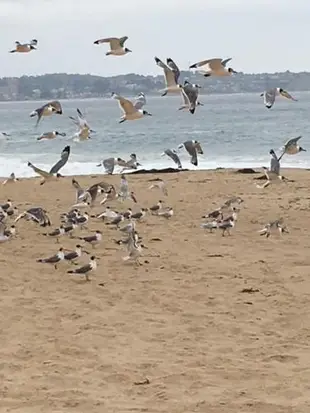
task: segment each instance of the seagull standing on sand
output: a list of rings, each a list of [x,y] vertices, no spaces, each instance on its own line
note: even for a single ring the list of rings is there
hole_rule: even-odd
[[[272,233],[277,232],[280,234],[289,232],[283,224],[283,220],[281,217],[280,219],[267,223],[263,229],[258,231],[261,237],[265,235],[268,239],[271,234]]]
[[[156,64],[164,70],[165,82],[166,86],[161,96],[164,96],[168,94],[166,93],[180,93],[182,88],[182,87],[179,83],[178,85],[178,80],[180,75],[180,71],[178,67],[175,63],[171,58],[167,58],[166,60],[167,64],[163,63],[158,57],[155,57],[155,60]]]
[[[83,241],[90,244],[94,249],[95,245],[96,245],[100,243],[102,239],[102,232],[98,230],[97,230],[94,235],[87,236],[85,237],[80,237],[80,240],[84,240]]]
[[[127,120],[135,120],[143,118],[145,116],[152,116],[152,114],[151,114],[146,111],[142,109],[137,109],[131,101],[122,97],[122,96],[115,94],[117,93],[112,93],[112,97],[117,100],[118,100],[119,104],[120,107],[124,114],[121,118],[119,122],[120,123],[121,123]]]
[[[8,53],[28,53],[32,51],[32,50],[36,50],[36,47],[38,42],[36,39],[32,39],[29,43],[26,43],[22,44],[18,41],[15,42],[15,49],[12,50]]]
[[[110,52],[109,50],[106,54],[107,56],[111,55],[116,56],[122,56],[128,53],[133,52],[131,50],[126,47],[124,49],[124,44],[128,38],[128,36],[124,36],[120,38],[113,37],[100,39],[99,39],[93,42],[98,45],[104,43],[109,43],[110,47]]]
[[[76,247],[75,251],[68,252],[68,253],[64,255],[64,258],[66,261],[70,261],[72,264],[76,260],[82,256],[82,249],[81,245],[77,244]]]
[[[296,99],[291,96],[288,92],[281,88],[274,88],[263,92],[260,96],[264,98],[264,104],[266,108],[270,109],[274,105],[276,98],[276,96],[282,96],[288,99],[295,101],[297,101]]]
[[[166,155],[172,159],[175,162],[179,169],[182,169],[182,165],[180,159],[176,150],[174,149],[166,149],[161,155],[161,156],[165,156]]]
[[[198,165],[198,160],[197,153],[199,154],[203,154],[203,150],[202,150],[200,142],[196,140],[188,140],[178,146],[178,148],[179,150],[183,148],[185,148],[188,153],[191,157],[191,163],[196,166]]]
[[[61,154],[60,160],[53,166],[49,172],[43,170],[38,168],[32,164],[33,163],[28,162],[28,166],[33,169],[36,173],[43,177],[42,178],[40,185],[43,185],[47,180],[49,181],[57,179],[63,176],[57,172],[67,163],[70,153],[70,146],[66,146],[63,150]]]
[[[198,105],[198,97],[200,85],[193,84],[186,80],[184,83],[184,85],[181,90],[184,103],[179,109],[180,110],[184,109],[188,109],[191,114],[194,114],[195,110]]]
[[[227,63],[231,60],[233,59],[231,58],[226,59],[218,58],[212,58],[214,59],[209,59],[205,60],[192,64],[189,68],[191,69],[196,68],[200,68],[200,72],[204,77],[215,76],[229,76],[235,73],[237,73],[234,69],[230,68],[226,68]]]
[[[60,116],[63,112],[62,111],[62,107],[59,101],[51,101],[42,106],[41,107],[36,109],[30,113],[30,117],[38,116],[36,117],[38,117],[37,121],[36,126],[38,125],[42,117],[50,116],[54,114],[59,114]]]
[[[49,140],[54,139],[58,136],[66,136],[66,133],[62,133],[57,131],[51,131],[53,132],[48,132],[44,133],[39,137],[36,139],[39,141],[45,139]]]
[[[58,263],[63,260],[64,260],[64,252],[62,247],[61,247],[58,252],[58,253],[48,258],[38,259],[37,262],[42,263],[46,263],[54,265],[55,269],[57,269],[57,263]]]
[[[72,274],[85,275],[86,281],[90,281],[88,274],[91,272],[96,270],[97,268],[96,258],[95,256],[91,256],[90,261],[89,263],[85,265],[74,270],[70,270],[66,272],[69,274]]]
[[[168,196],[168,190],[167,190],[165,182],[161,179],[157,179],[154,183],[149,186],[149,189],[158,188],[162,191],[165,196]]]
[[[298,143],[302,136],[297,136],[299,137],[289,139],[285,144],[283,148],[283,151],[279,158],[279,162],[280,161],[284,154],[293,155],[306,150],[299,145]]]
[[[171,218],[174,214],[173,208],[172,207],[168,207],[163,210],[158,211],[157,215],[160,216],[161,216],[167,219]]]

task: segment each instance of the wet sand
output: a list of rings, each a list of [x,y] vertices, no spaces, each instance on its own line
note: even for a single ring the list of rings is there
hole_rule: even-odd
[[[108,205],[120,211],[153,206],[160,198],[175,209],[171,219],[148,215],[137,227],[146,246],[140,267],[122,261],[125,251],[112,241],[120,238],[120,232],[95,219],[91,219],[87,229],[75,232],[77,236],[87,235],[98,229],[103,230],[103,241],[94,251],[99,260],[97,272],[90,276],[91,282],[65,272],[73,266],[63,262],[57,270],[35,260],[55,254],[60,245],[72,250],[80,240],[63,237],[58,245],[53,238],[41,235],[60,225],[59,214],[68,210],[75,200],[75,192],[68,177],[40,186],[39,179],[26,179],[13,184],[0,187],[0,200],[12,199],[20,212],[32,206],[42,206],[49,212],[53,227],[45,228],[24,220],[17,222],[17,237],[0,245],[1,274],[0,327],[0,412],[32,413],[45,412],[91,412],[248,413],[309,413],[310,403],[309,391],[310,375],[309,341],[310,335],[310,219],[309,170],[283,170],[283,175],[295,181],[271,186],[263,190],[256,187],[255,175],[243,175],[227,170],[192,172],[162,175],[128,175],[129,185],[136,194],[139,203],[113,201]],[[244,198],[236,225],[229,236],[222,237],[221,232],[210,233],[200,228],[201,216],[215,209],[233,195]],[[268,221],[284,217],[289,233],[272,235],[268,240],[257,233]],[[75,177],[83,187],[102,180],[118,185],[120,176]],[[168,196],[164,196],[158,189],[148,190],[149,180],[157,176],[167,181]],[[93,215],[105,209],[97,205],[89,211]],[[81,258],[81,264],[88,261],[88,256]]]

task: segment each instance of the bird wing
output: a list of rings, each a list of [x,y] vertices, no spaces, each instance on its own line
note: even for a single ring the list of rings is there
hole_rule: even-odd
[[[70,146],[66,146],[61,153],[60,159],[51,169],[49,173],[52,174],[54,174],[58,172],[67,162],[69,158],[70,152]]]
[[[196,166],[197,166],[198,163],[197,158],[197,153],[196,149],[194,145],[191,141],[186,141],[185,143],[184,141],[184,146],[187,151],[191,157],[191,163]]]
[[[203,153],[203,151],[200,143],[198,142],[195,143],[195,148],[197,152],[197,153],[202,155]]]
[[[119,105],[122,110],[125,114],[132,114],[136,112],[137,110],[134,106],[132,102],[130,100],[126,99],[121,96],[114,93],[113,96],[115,99],[119,101]]]
[[[97,197],[98,193],[98,184],[96,184],[92,185],[88,190],[87,188],[87,193],[89,194],[91,198],[91,202],[94,203]]]
[[[264,91],[263,95],[264,99],[264,104],[267,108],[271,108],[273,105],[275,101],[276,97],[276,90],[275,88],[267,91]]]
[[[170,157],[178,166],[180,168],[182,168],[181,162],[179,157],[177,153],[174,151],[170,149],[166,149],[168,150],[165,150],[166,155]]]
[[[121,39],[114,37],[109,37],[111,38],[107,38],[96,40],[94,43],[98,44],[103,43],[110,43],[110,49],[112,50],[116,50],[120,48],[121,47],[120,42]]]
[[[37,114],[37,119],[36,126],[38,125],[43,115],[44,111],[46,107],[45,105],[41,107],[36,109],[35,111]]]
[[[74,270],[74,273],[79,274],[84,274],[90,271],[91,269],[91,265],[89,264],[87,264],[83,266]]]
[[[178,67],[174,61],[170,58],[166,58],[167,66],[171,69],[173,73],[175,78],[175,82],[178,83],[178,80],[180,75],[180,71]]]
[[[134,107],[138,110],[142,109],[142,108],[146,103],[146,99],[144,95],[139,95],[136,99],[134,103]]]
[[[280,164],[279,160],[275,157],[272,157],[270,163],[270,171],[276,173],[278,176],[280,173]]]
[[[51,176],[51,174],[39,168],[38,168],[32,164],[33,163],[28,162],[28,166],[32,168],[34,171],[35,172],[44,178],[47,178]]]
[[[78,123],[80,127],[80,129],[87,128],[85,127],[89,128],[89,126],[84,116],[81,111],[77,108],[78,118]]]
[[[227,63],[232,60],[232,58],[228,58],[226,59],[225,59],[221,61],[221,65],[224,67],[226,67]]]
[[[281,91],[283,92],[280,92],[281,95],[286,98],[294,101],[298,101],[296,99],[291,96],[293,95],[290,95],[287,91],[283,90]]]
[[[113,174],[115,164],[114,159],[115,158],[109,158],[104,160],[103,161],[103,165],[105,169],[108,174]]]
[[[300,140],[302,136],[297,136],[299,137],[292,138],[287,141],[284,146],[285,149],[289,148],[291,146],[295,146],[299,140]]]
[[[198,62],[191,65],[190,68],[196,68],[206,66],[206,70],[213,69],[213,70],[216,69],[220,68],[222,65],[222,59],[220,58],[212,58],[214,59],[209,59]]]
[[[175,75],[173,71],[167,65],[162,62],[159,58],[155,57],[155,61],[157,65],[163,69],[164,71],[166,86],[172,86],[177,84],[175,79]]]
[[[122,48],[124,45],[124,44],[128,38],[128,36],[122,36],[124,37],[119,38],[119,43]]]
[[[41,260],[45,263],[55,263],[59,261],[59,259],[58,254],[56,254],[48,258]]]

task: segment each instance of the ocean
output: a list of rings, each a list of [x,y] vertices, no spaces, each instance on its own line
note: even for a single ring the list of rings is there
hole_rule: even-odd
[[[102,160],[109,157],[120,157],[128,160],[131,153],[136,153],[143,169],[176,167],[170,158],[159,156],[167,148],[175,148],[182,142],[192,139],[199,140],[204,151],[204,155],[200,155],[198,167],[191,165],[187,154],[184,149],[179,152],[183,168],[194,169],[236,168],[269,166],[269,151],[272,147],[278,155],[287,138],[302,135],[301,146],[309,150],[292,156],[286,154],[281,161],[281,167],[310,168],[310,97],[310,92],[295,92],[298,103],[278,97],[272,110],[266,109],[259,94],[201,95],[199,99],[204,105],[197,107],[195,114],[191,115],[188,111],[178,111],[181,101],[180,96],[147,97],[147,104],[144,108],[154,115],[137,121],[127,121],[121,124],[117,123],[122,114],[115,99],[62,100],[63,115],[56,115],[42,119],[37,129],[35,128],[36,118],[29,118],[29,113],[47,101],[7,102],[0,102],[0,131],[11,134],[8,140],[0,137],[0,177],[6,177],[13,171],[17,177],[30,177],[35,175],[27,165],[28,161],[43,169],[49,170],[58,159],[65,145],[71,145],[71,153],[68,163],[60,172],[64,175],[78,175],[104,173],[104,168],[95,166]],[[68,116],[76,116],[76,107],[83,112],[92,129],[96,131],[91,140],[75,143],[71,138],[76,131],[76,127]],[[55,130],[66,133],[67,137],[58,137],[53,140],[36,141],[40,134]]]

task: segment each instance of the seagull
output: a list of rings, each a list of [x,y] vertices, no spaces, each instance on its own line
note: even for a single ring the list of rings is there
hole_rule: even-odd
[[[29,43],[26,43],[22,44],[18,41],[15,42],[15,49],[12,50],[8,53],[28,53],[32,51],[38,49],[34,46],[37,46],[38,41],[36,39],[32,39]]]
[[[72,274],[85,275],[86,279],[86,281],[90,281],[88,275],[89,272],[94,271],[97,269],[96,257],[95,256],[91,256],[90,261],[89,263],[85,265],[74,270],[71,270],[67,271],[67,273]]]
[[[132,153],[130,156],[130,160],[126,161],[124,165],[123,166],[122,164],[123,168],[121,172],[122,172],[129,169],[134,169],[136,170],[138,166],[142,166],[141,165],[138,161],[137,163],[137,157],[135,153]]]
[[[273,232],[279,232],[280,234],[284,233],[288,233],[288,231],[285,226],[281,225],[283,224],[283,219],[281,218],[278,220],[277,220],[267,223],[263,229],[258,231],[260,234],[260,236],[264,236],[265,235],[267,239],[271,234]]]
[[[75,251],[68,252],[68,253],[64,255],[64,259],[67,261],[73,262],[82,256],[82,249],[81,245],[77,244],[76,247]],[[85,253],[87,252],[85,251],[84,251]]]
[[[293,98],[288,92],[281,88],[274,88],[263,92],[260,96],[264,98],[264,103],[265,107],[269,109],[273,106],[275,102],[276,96],[282,96],[288,99],[295,101],[297,101],[297,99]]]
[[[283,181],[284,179],[284,177],[276,173],[277,172],[269,171],[266,167],[262,167],[263,169],[267,180],[266,181],[263,185],[257,185],[256,183],[256,187],[261,189],[265,188],[271,184],[272,182]]]
[[[116,228],[119,228],[119,224],[123,221],[124,221],[125,218],[124,218],[123,214],[119,214],[110,222],[106,223],[106,225],[116,225]]]
[[[179,169],[182,169],[182,165],[179,157],[176,150],[174,149],[166,149],[161,155],[161,156],[165,156],[166,155],[172,159],[177,165]]]
[[[193,84],[186,80],[184,83],[184,85],[181,90],[184,103],[179,109],[180,110],[187,108],[191,114],[194,114],[195,110],[198,105],[198,97],[200,85]]]
[[[21,218],[26,218],[27,220],[31,220],[37,223],[43,227],[52,225],[51,224],[51,222],[47,214],[46,210],[40,207],[34,207],[27,210],[22,213],[16,218],[14,222],[18,222]]]
[[[97,230],[94,235],[92,235],[84,237],[79,237],[79,239],[84,241],[92,245],[93,249],[102,239],[102,232],[98,230]]]
[[[131,219],[132,219],[136,220],[135,219],[140,221],[141,220],[145,217],[147,210],[146,208],[141,208],[140,212],[138,212],[134,214],[132,214]]]
[[[0,243],[3,243],[9,240],[13,234],[12,233],[8,233],[5,228],[6,228],[4,223],[0,222]]]
[[[150,209],[152,215],[157,215],[162,208],[163,201],[161,200],[159,200],[157,204],[149,208],[149,211]]]
[[[10,178],[8,178],[2,182],[2,186],[3,185],[14,183],[20,180],[18,178],[17,179],[14,172],[12,172],[9,177]]]
[[[57,228],[53,231],[49,233],[43,233],[44,236],[56,237],[56,240],[58,244],[59,242],[59,237],[65,234],[65,230],[63,225],[62,225],[58,228]]]
[[[276,154],[272,148],[269,153],[271,155],[270,166],[270,172],[274,172],[275,174],[280,175],[280,162]]]
[[[118,194],[114,186],[112,184],[111,187],[109,191],[107,192],[105,192],[105,194],[104,198],[100,201],[100,205],[101,205],[109,201],[112,201],[118,198]]]
[[[69,158],[70,152],[70,146],[66,146],[62,151],[60,156],[60,160],[55,164],[53,166],[50,170],[49,172],[43,170],[38,168],[32,164],[33,163],[28,162],[28,166],[33,169],[36,173],[43,177],[42,178],[40,185],[43,185],[47,180],[51,180],[56,179],[60,177],[64,177],[62,175],[58,173],[60,169],[64,167],[67,162]]]
[[[133,191],[130,192],[129,189],[128,182],[124,174],[123,176],[122,174],[121,179],[120,190],[118,195],[121,200],[124,201],[128,199],[134,200],[132,201],[137,204],[137,200]]]
[[[95,131],[91,129],[89,125],[81,111],[77,107],[77,114],[78,114],[77,118],[70,116],[69,117],[78,127],[78,132],[77,132],[73,135],[73,139],[78,141],[82,141],[90,139],[90,133],[95,133]]]
[[[128,240],[127,245],[128,256],[122,257],[123,261],[127,261],[131,259],[134,260],[137,265],[142,265],[139,260],[140,255],[142,251],[142,245],[138,244],[138,242],[134,239],[135,238],[131,235]]]
[[[72,223],[64,227],[65,234],[68,234],[71,238],[74,236],[72,235],[74,230],[78,228],[78,225],[74,223]]]
[[[99,219],[102,218],[104,221],[104,218],[113,219],[114,219],[119,215],[118,212],[111,210],[109,206],[107,206],[105,211],[95,216],[95,217]]]
[[[165,82],[166,86],[161,96],[166,96],[168,92],[169,93],[176,93],[176,92],[180,93],[182,88],[182,87],[178,82],[178,81],[180,74],[179,68],[171,58],[167,58],[166,60],[167,64],[163,63],[158,57],[155,57],[155,60],[156,64],[164,70]]]
[[[121,214],[125,217],[124,218],[129,220],[131,218],[132,214],[132,209],[130,208],[128,208],[127,211],[126,211],[123,213]]]
[[[76,216],[78,217],[72,219],[72,221],[73,223],[78,225],[82,228],[86,228],[85,227],[88,222],[89,218],[89,216],[87,212],[84,212],[84,214],[80,216]]]
[[[130,233],[134,231],[136,226],[135,220],[134,222],[130,217],[130,222],[126,225],[120,228],[119,227],[119,231],[127,233]],[[132,218],[132,215],[131,216]]]
[[[38,125],[42,117],[50,116],[54,114],[59,114],[60,116],[63,112],[62,111],[62,107],[59,101],[51,101],[42,106],[41,107],[36,109],[30,113],[30,117],[38,116],[36,117],[38,117],[37,121],[36,126]]]
[[[158,188],[162,191],[165,196],[168,196],[168,193],[165,182],[162,180],[160,179],[158,180],[149,186],[149,189]]]
[[[37,262],[42,263],[46,263],[53,264],[56,270],[57,268],[57,263],[58,263],[63,260],[64,260],[64,252],[62,247],[61,247],[58,252],[58,253],[48,258],[38,259]]]
[[[53,131],[51,132],[47,132],[42,134],[41,136],[36,139],[39,140],[39,141],[45,139],[49,140],[54,139],[58,136],[66,136],[66,133],[62,133],[57,131]]]
[[[215,76],[229,76],[235,73],[237,73],[234,69],[230,68],[226,68],[227,63],[233,58],[229,58],[224,60],[221,58],[212,58],[214,59],[210,59],[198,62],[193,64],[189,67],[190,69],[197,68],[201,68],[202,70],[200,73],[204,75],[204,77]]]
[[[143,118],[145,116],[153,116],[150,113],[142,109],[137,109],[131,101],[113,92],[112,97],[117,100],[118,100],[120,108],[124,113],[124,114],[120,119],[119,123],[121,123],[127,120],[135,120]]]
[[[182,149],[184,147],[188,153],[191,157],[191,163],[196,166],[198,165],[198,162],[197,153],[199,154],[203,154],[203,150],[202,150],[200,142],[196,140],[188,140],[178,146],[178,149]]]
[[[160,216],[164,217],[168,219],[172,217],[174,214],[173,208],[172,207],[168,207],[163,210],[161,210],[156,214],[159,216]]]
[[[122,56],[132,51],[126,47],[124,49],[124,44],[128,38],[128,36],[124,36],[120,38],[118,38],[114,37],[101,39],[94,41],[94,44],[109,43],[110,45],[110,51],[107,52],[106,55]]]
[[[283,149],[283,153],[280,156],[278,160],[280,161],[284,154],[294,155],[302,151],[306,151],[305,149],[300,146],[299,146],[298,142],[301,138],[303,136],[297,136],[299,137],[289,139],[285,144]]]
[[[108,158],[102,161],[103,162],[97,165],[98,167],[103,166],[105,169],[106,173],[112,175],[114,171],[115,166],[119,166],[123,167],[127,165],[126,161],[119,157],[117,158]]]

